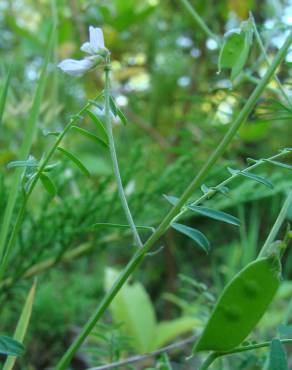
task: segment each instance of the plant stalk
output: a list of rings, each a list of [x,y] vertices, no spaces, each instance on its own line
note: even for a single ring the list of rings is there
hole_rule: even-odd
[[[218,45],[218,47],[221,43],[221,42],[220,38],[214,33],[213,33],[202,18],[197,12],[194,8],[189,2],[188,0],[178,0],[178,1],[185,10],[196,24],[207,36],[208,37],[216,41]]]
[[[169,227],[173,219],[195,191],[202,183],[214,165],[224,152],[229,144],[236,134],[241,125],[244,123],[256,104],[258,99],[264,90],[269,81],[284,58],[288,49],[292,42],[292,29],[290,33],[282,46],[262,79],[248,99],[246,103],[237,117],[231,125],[216,149],[209,158],[181,196],[177,204],[170,210],[156,230],[148,239],[142,248],[138,249],[122,272],[118,276],[111,289],[104,297],[77,337],[64,354],[56,366],[54,370],[65,370],[71,361],[73,357],[84,341],[90,333],[98,321],[131,274],[138,266],[142,261],[149,250],[154,244],[164,233]]]
[[[131,229],[134,239],[135,243],[141,248],[143,245],[136,227],[128,205],[126,197],[124,191],[120,173],[114,140],[112,127],[110,107],[110,79],[109,75],[110,71],[110,67],[108,64],[105,68],[105,116],[107,133],[109,142],[109,146],[112,163],[114,173],[118,189],[118,192],[122,206]]]
[[[290,190],[286,199],[275,222],[263,246],[258,256],[258,259],[268,255],[270,248],[274,248],[272,244],[282,225],[285,220],[287,213],[287,212],[289,208],[292,203],[292,190]]]
[[[243,352],[257,349],[262,348],[269,347],[271,343],[271,341],[266,341],[266,342],[255,344],[244,346],[238,347],[233,349],[229,351],[219,352],[214,352],[209,355],[206,360],[202,365],[199,370],[207,370],[214,361],[218,358],[224,356]],[[292,339],[282,339],[280,340],[282,344],[292,344]]]

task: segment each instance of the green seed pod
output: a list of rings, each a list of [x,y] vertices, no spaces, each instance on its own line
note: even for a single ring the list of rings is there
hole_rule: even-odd
[[[281,268],[279,259],[274,254],[267,257],[254,261],[249,264],[234,277],[225,287],[201,336],[194,347],[193,352],[208,350],[213,351],[225,351],[230,350],[241,344],[254,328],[265,312],[268,306],[271,302],[280,284],[280,272]]]

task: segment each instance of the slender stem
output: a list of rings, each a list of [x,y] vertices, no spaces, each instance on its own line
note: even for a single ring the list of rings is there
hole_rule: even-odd
[[[211,353],[204,362],[201,366],[199,370],[204,370],[208,369],[213,362],[217,359],[218,355],[215,353]]]
[[[231,125],[216,149],[211,155],[208,160],[189,185],[182,195],[177,203],[169,212],[155,231],[146,242],[142,248],[138,249],[122,272],[119,275],[115,281],[111,290],[107,293],[82,329],[77,337],[61,358],[55,368],[57,370],[65,370],[71,361],[74,355],[82,344],[112,301],[132,273],[142,261],[148,251],[154,244],[164,233],[169,227],[173,219],[195,191],[202,183],[214,165],[224,152],[242,124],[243,124],[255,106],[258,99],[264,90],[270,79],[285,56],[288,49],[292,41],[292,30],[269,67],[266,73],[251,95],[235,120]]]
[[[43,160],[27,192],[26,193],[21,206],[19,210],[9,239],[0,265],[0,281],[1,281],[5,272],[7,265],[8,260],[17,237],[19,231],[22,224],[23,218],[28,200],[35,187],[39,180],[42,173],[52,157],[56,150],[59,145],[68,131],[69,131],[71,127],[82,114],[92,105],[88,102],[84,106],[78,113],[75,117],[72,117],[63,130],[58,136],[56,140],[51,148]]]
[[[288,195],[284,203],[276,220],[264,244],[257,258],[261,258],[268,254],[270,250],[270,248],[274,248],[272,244],[275,239],[275,238],[285,219],[287,214],[287,212],[292,202],[292,189],[288,194]]]
[[[214,33],[212,32],[205,22],[189,2],[188,0],[177,0],[194,21],[197,25],[209,38],[214,39],[220,46],[221,41],[219,37]]]
[[[110,70],[109,66],[105,66],[105,107],[106,127],[108,136],[110,153],[112,162],[113,169],[116,180],[118,191],[122,206],[124,210],[127,219],[132,231],[134,238],[136,244],[141,248],[143,245],[131,214],[124,191],[120,173],[119,169],[114,140],[112,126],[110,108],[110,80],[109,76]]]
[[[257,42],[262,53],[268,65],[270,65],[270,60],[268,56],[265,48],[260,35],[257,28],[253,15],[250,11],[250,17]],[[285,99],[288,104],[291,109],[292,107],[292,103],[290,99],[280,81],[275,72],[274,77],[274,78],[284,99]]]
[[[143,361],[143,360],[160,355],[160,354],[168,352],[179,349],[187,345],[188,344],[193,343],[197,338],[195,335],[184,340],[177,342],[173,343],[169,345],[152,352],[141,355],[134,356],[129,358],[106,365],[101,366],[88,369],[86,370],[108,370],[134,363]]]
[[[266,342],[239,347],[233,349],[233,350],[221,352],[213,352],[206,360],[202,365],[199,370],[207,370],[214,361],[218,358],[224,356],[243,352],[257,349],[262,348],[268,347],[271,345],[271,341],[266,341]],[[292,339],[280,339],[281,343],[284,344],[292,344]]]

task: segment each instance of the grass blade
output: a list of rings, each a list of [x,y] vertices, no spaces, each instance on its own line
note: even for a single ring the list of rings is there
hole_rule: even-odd
[[[28,120],[25,130],[23,141],[18,154],[18,160],[25,160],[29,155],[34,137],[36,132],[39,114],[47,78],[47,69],[49,60],[51,56],[54,34],[54,30],[52,27],[50,34],[46,56],[42,67],[40,76]],[[6,241],[13,212],[17,197],[23,171],[23,168],[17,168],[12,178],[8,200],[4,213],[2,226],[0,232],[0,257],[1,263],[5,252]]]
[[[5,82],[1,91],[0,104],[0,127],[2,123],[2,121],[3,115],[6,102],[7,98],[10,81],[11,73],[11,67],[8,71]]]
[[[32,307],[33,305],[36,287],[36,282],[34,282],[27,296],[24,306],[15,331],[14,338],[14,339],[22,344],[28,327],[32,311]],[[8,356],[4,365],[3,370],[12,370],[16,360],[16,356]]]

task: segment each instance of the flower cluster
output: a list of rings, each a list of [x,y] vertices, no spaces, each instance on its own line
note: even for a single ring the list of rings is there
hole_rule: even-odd
[[[86,72],[91,69],[97,66],[106,62],[106,59],[109,54],[109,52],[105,46],[103,33],[101,29],[90,26],[89,29],[89,42],[85,42],[80,49],[90,55],[80,60],[70,59],[66,59],[60,62],[58,66],[62,71],[70,75],[75,76],[82,76]]]

